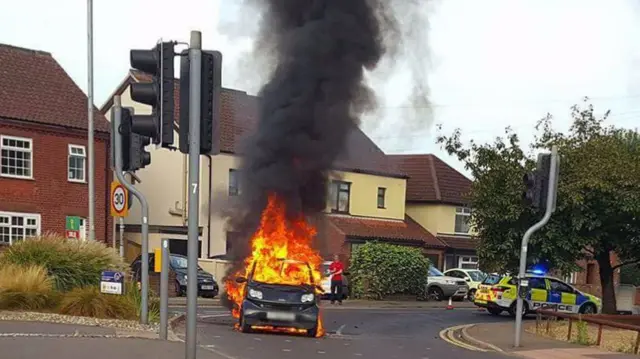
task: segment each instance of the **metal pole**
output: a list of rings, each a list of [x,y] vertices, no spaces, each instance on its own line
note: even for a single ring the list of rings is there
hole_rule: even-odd
[[[551,153],[549,180],[545,213],[542,219],[527,230],[524,235],[522,240],[518,278],[518,289],[516,309],[515,334],[514,347],[519,347],[521,339],[522,325],[523,299],[520,294],[521,281],[525,278],[526,270],[528,243],[530,238],[534,233],[547,224],[555,208],[555,200],[557,188],[557,172],[558,160],[557,147],[553,145]]]
[[[88,236],[89,240],[95,240],[95,176],[94,153],[94,131],[93,90],[93,0],[87,0],[87,42],[88,78],[88,147],[88,187],[89,207],[88,211],[89,231]]]
[[[112,134],[114,136],[115,161],[116,175],[120,183],[138,199],[141,205],[142,218],[141,219],[141,230],[142,234],[141,243],[141,305],[140,322],[143,324],[148,324],[148,300],[149,266],[148,233],[148,216],[149,210],[147,201],[143,194],[124,178],[122,167],[122,148],[121,135],[119,131],[122,113],[121,100],[120,96],[114,96],[114,105],[112,109]]]
[[[192,30],[190,37],[189,59],[190,67],[189,112],[189,171],[188,180],[189,184],[188,213],[188,238],[187,305],[186,350],[186,359],[196,359],[197,301],[198,288],[197,275],[199,235],[198,231],[199,211],[200,140],[200,126],[201,118],[200,114],[201,94],[201,32]]]
[[[119,220],[119,226],[120,230],[119,235],[119,254],[121,258],[124,258],[124,233],[125,229],[124,218],[121,217]]]
[[[117,235],[117,229],[116,218],[113,218],[112,239],[112,245],[114,252],[117,251],[116,241]],[[115,171],[114,173],[114,179],[115,177]]]
[[[161,255],[162,261],[161,265],[160,286],[160,330],[159,332],[161,340],[167,340],[168,326],[168,300],[169,278],[169,261],[170,257],[169,248],[169,240],[163,237],[161,245]]]

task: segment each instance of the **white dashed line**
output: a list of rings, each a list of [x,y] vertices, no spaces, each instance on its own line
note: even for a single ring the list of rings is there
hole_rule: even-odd
[[[283,352],[291,352],[291,349],[282,349]]]
[[[337,335],[342,335],[342,332],[346,326],[346,324],[344,324],[340,326],[336,332]]]

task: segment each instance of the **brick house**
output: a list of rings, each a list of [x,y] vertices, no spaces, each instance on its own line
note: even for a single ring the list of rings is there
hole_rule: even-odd
[[[30,236],[52,231],[64,236],[66,216],[78,216],[81,220],[81,237],[86,237],[88,230],[87,97],[57,62],[50,53],[0,44],[0,194],[0,245],[9,245]],[[96,206],[95,231],[97,240],[105,241],[111,234],[108,202],[110,174],[109,159],[109,126],[104,116],[95,109],[95,176]]]

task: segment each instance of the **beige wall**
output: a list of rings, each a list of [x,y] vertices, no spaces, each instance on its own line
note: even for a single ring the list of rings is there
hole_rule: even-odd
[[[434,234],[454,234],[455,224],[456,206],[439,204],[415,204],[409,203],[407,206],[407,214],[410,216],[430,232]],[[471,234],[475,233],[472,227]]]
[[[404,219],[405,211],[406,179],[378,176],[360,173],[344,172],[337,172],[330,175],[331,179],[343,181],[351,183],[350,195],[349,212],[351,215],[360,216],[399,219]],[[377,199],[378,187],[386,188],[385,209],[377,208]],[[330,211],[329,203],[326,211]]]

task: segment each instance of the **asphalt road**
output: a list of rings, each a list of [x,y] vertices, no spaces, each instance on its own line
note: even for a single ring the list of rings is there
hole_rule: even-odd
[[[311,338],[264,333],[252,334],[243,334],[232,329],[233,320],[223,308],[203,308],[199,310],[198,333],[198,344],[224,358],[244,359],[317,358],[325,357],[334,359],[351,358],[389,358],[408,359],[443,358],[452,359],[463,358],[482,359],[505,358],[502,354],[477,352],[453,346],[439,338],[439,332],[443,329],[457,325],[483,322],[512,321],[507,317],[493,317],[484,312],[471,309],[353,309],[328,307],[324,311],[324,322],[328,335],[323,338]],[[177,312],[184,312],[184,308],[172,308]],[[178,332],[184,332],[182,328],[178,328]]]

